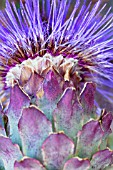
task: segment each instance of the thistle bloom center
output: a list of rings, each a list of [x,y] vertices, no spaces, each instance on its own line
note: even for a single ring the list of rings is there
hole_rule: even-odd
[[[24,61],[20,64],[16,64],[14,68],[13,66],[9,71],[6,76],[6,80],[5,82],[7,87],[12,87],[16,83],[22,79],[24,79],[21,81],[28,81],[31,76],[32,73],[35,72],[42,76],[50,70],[54,70],[58,74],[66,81],[70,81],[72,75],[74,75],[79,78],[80,78],[80,74],[79,76],[80,71],[80,67],[78,65],[78,60],[71,58],[65,58],[61,55],[54,57],[53,58],[50,54],[46,54],[42,57],[39,56],[34,59],[30,59],[30,58]]]

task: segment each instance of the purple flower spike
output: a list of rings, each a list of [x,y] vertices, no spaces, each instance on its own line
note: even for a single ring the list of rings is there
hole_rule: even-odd
[[[74,144],[65,134],[61,133],[57,134],[51,134],[45,141],[42,146],[42,152],[44,163],[44,164],[47,168],[47,169],[51,170],[55,169],[53,170],[61,170],[63,167],[65,162],[68,158],[68,157],[72,155],[74,151]]]
[[[73,158],[72,158],[65,163],[64,168],[63,170],[89,170],[90,165],[90,161],[86,159],[82,160],[79,159],[75,157]]]

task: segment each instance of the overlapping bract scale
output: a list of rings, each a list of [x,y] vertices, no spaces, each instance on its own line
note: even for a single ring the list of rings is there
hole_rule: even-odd
[[[14,170],[46,170],[43,166],[38,160],[30,158],[25,157],[20,161],[16,161],[14,165]]]
[[[20,135],[22,142],[22,146],[24,155],[34,158],[36,158],[40,159],[41,157],[41,148],[42,144],[47,137],[48,137],[51,132],[52,134],[52,125],[51,123],[41,111],[34,107],[31,107],[23,109],[21,118],[18,125],[19,125],[19,129]]]
[[[18,132],[18,126],[19,120],[21,117],[22,113],[22,109],[25,107],[29,106],[30,101],[27,95],[25,95],[19,87],[17,84],[16,86],[13,87],[15,88],[11,88],[10,97],[10,101],[8,109],[6,114],[8,118],[9,128],[9,134],[11,138],[14,143],[21,144],[20,138]]]
[[[66,135],[62,133],[57,133],[59,134],[53,134],[48,137],[45,141],[42,146],[42,152],[43,156],[44,164],[47,168],[47,169],[51,170],[55,169],[53,170],[61,170],[63,168],[64,164],[69,157],[74,153],[74,145],[73,141],[69,139]]]
[[[113,151],[107,148],[107,138],[111,132],[110,128],[112,121],[113,117],[111,113],[103,110],[102,114],[99,118],[95,113],[94,97],[95,91],[95,85],[91,82],[84,85],[83,89],[79,95],[74,87],[66,86],[63,92],[62,86],[63,88],[67,82],[63,82],[63,86],[58,84],[58,78],[53,71],[49,71],[45,79],[40,81],[38,85],[33,89],[32,87],[34,80],[40,80],[40,77],[37,73],[33,74],[25,84],[20,83],[11,88],[10,101],[9,107],[6,113],[8,121],[10,119],[8,126],[15,121],[16,128],[15,135],[19,135],[19,142],[14,141],[11,135],[11,133],[9,130],[8,138],[1,136],[1,146],[3,147],[4,139],[10,141],[8,145],[10,145],[14,151],[16,146],[10,142],[17,143],[21,150],[17,150],[17,156],[22,150],[23,155],[18,159],[12,151],[10,152],[13,162],[11,165],[16,170],[32,167],[35,169],[38,165],[39,170],[52,169],[57,170],[78,169],[83,170],[81,169],[91,170],[95,168],[99,169],[111,165],[113,161]],[[1,167],[7,168],[6,158],[2,156],[0,162]],[[48,111],[48,107],[45,107],[45,97],[47,103],[54,103],[54,107]],[[2,117],[3,114],[1,114],[1,128],[6,130],[6,125],[4,128]],[[31,86],[31,92],[27,94],[27,88],[29,89]],[[35,90],[34,100],[33,104],[32,93],[33,95]],[[3,155],[7,155],[7,150],[5,150]],[[0,154],[2,155],[3,151],[1,149]],[[42,93],[39,94],[40,88]],[[49,112],[51,116],[47,116]],[[53,91],[50,91],[50,86]],[[54,93],[56,94],[54,97]],[[41,101],[41,105],[39,104]],[[0,134],[4,135],[3,133]]]
[[[8,169],[13,170],[14,170],[14,162],[17,160],[18,161],[22,159],[22,154],[20,150],[18,145],[17,144],[13,144],[11,140],[11,139],[8,138],[0,135],[0,170],[3,166],[5,170],[10,170]]]
[[[76,157],[75,159],[75,157],[70,159],[65,163],[64,168],[63,170],[70,170],[68,169],[73,170],[88,170],[90,166],[90,161],[87,159],[82,160]]]

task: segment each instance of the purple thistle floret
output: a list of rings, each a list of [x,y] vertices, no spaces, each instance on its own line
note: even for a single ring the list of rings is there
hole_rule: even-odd
[[[65,58],[73,58],[77,62],[79,67],[78,72],[81,78],[81,84],[88,81],[94,81],[97,85],[97,94],[101,97],[96,101],[98,102],[103,95],[105,99],[104,103],[100,103],[100,107],[104,107],[106,106],[105,102],[113,102],[113,96],[112,94],[113,90],[112,86],[113,82],[113,52],[112,54],[113,46],[113,15],[110,7],[104,16],[102,16],[102,13],[106,7],[106,4],[100,9],[101,0],[96,3],[91,10],[91,2],[87,6],[85,1],[81,4],[80,0],[75,1],[73,6],[71,0],[44,0],[41,2],[34,0],[26,0],[24,4],[21,0],[20,1],[20,7],[18,10],[13,2],[10,4],[8,0],[6,0],[6,8],[0,12],[0,62],[1,68],[0,67],[1,82],[1,89],[6,88],[6,75],[9,70],[14,66],[20,63],[29,58],[34,58],[38,56],[42,56],[47,53],[50,53],[53,57],[57,56],[61,54]],[[71,13],[70,8],[73,8]],[[0,93],[4,94],[3,92]]]

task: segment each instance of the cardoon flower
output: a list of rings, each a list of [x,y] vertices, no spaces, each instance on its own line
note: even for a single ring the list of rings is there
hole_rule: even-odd
[[[109,137],[111,130],[111,125],[113,117],[110,110],[106,111],[105,106],[112,102],[112,94],[113,72],[112,55],[113,41],[112,36],[113,16],[110,8],[103,17],[102,12],[106,7],[106,3],[100,10],[99,8],[101,1],[99,0],[91,10],[91,4],[82,3],[78,0],[72,5],[72,0],[44,0],[40,2],[39,0],[27,0],[24,2],[20,1],[20,7],[16,8],[15,4],[6,0],[6,8],[0,12],[0,75],[1,97],[0,130],[0,169],[11,170],[70,170],[98,170],[108,168],[112,168],[113,160],[113,151],[109,148],[111,147]],[[110,104],[106,109],[112,109]],[[101,115],[95,113],[101,111]],[[73,9],[69,8],[73,5]]]

